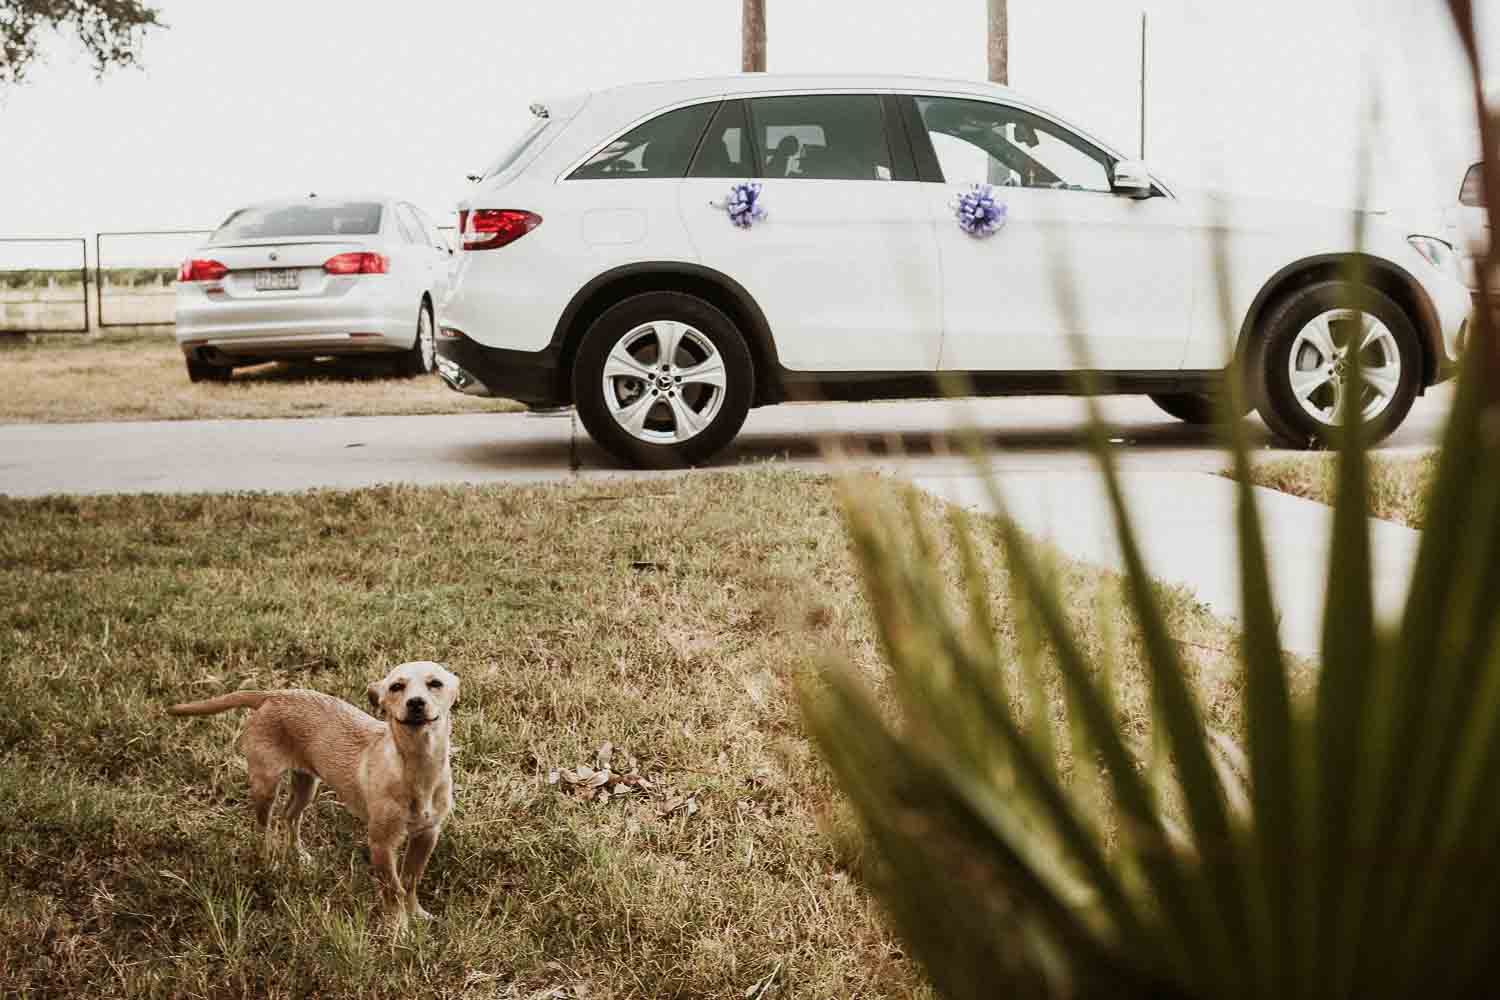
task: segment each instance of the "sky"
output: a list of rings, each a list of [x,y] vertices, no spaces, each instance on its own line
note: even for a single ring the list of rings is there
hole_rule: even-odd
[[[75,42],[55,36],[26,84],[0,92],[0,236],[82,235],[100,231],[214,227],[238,203],[312,191],[384,191],[412,200],[444,223],[468,184],[463,177],[491,160],[525,124],[532,99],[630,82],[738,71],[740,0],[571,0],[565,3],[439,0],[421,2],[158,0],[168,29],[149,35],[141,67],[96,77]],[[1462,171],[1479,153],[1467,69],[1441,0],[1010,0],[1010,85],[1128,153],[1138,153],[1140,16],[1148,13],[1147,161],[1173,183],[1345,205],[1357,202],[1360,139],[1371,134],[1371,204],[1428,219],[1455,199]],[[985,76],[985,0],[927,0],[920,4],[768,0],[768,68],[772,71],[879,71],[977,79]],[[1478,0],[1489,90],[1500,100],[1500,0]],[[1379,123],[1367,126],[1371,95],[1378,99]],[[0,267],[21,250],[0,246]]]

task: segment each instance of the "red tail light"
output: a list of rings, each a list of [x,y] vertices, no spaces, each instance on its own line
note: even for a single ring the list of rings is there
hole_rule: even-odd
[[[337,255],[324,262],[323,268],[327,273],[338,275],[367,274],[383,274],[389,271],[389,258],[380,254],[368,252],[350,252]]]
[[[482,209],[469,211],[463,229],[463,249],[468,250],[483,250],[501,247],[513,242],[539,226],[543,221],[540,216],[528,211],[504,209]]]
[[[196,282],[219,281],[228,274],[228,268],[223,264],[214,260],[193,259],[184,262],[179,269],[177,280],[181,282]]]

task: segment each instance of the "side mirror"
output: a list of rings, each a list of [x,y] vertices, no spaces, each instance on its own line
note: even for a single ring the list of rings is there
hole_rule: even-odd
[[[1114,192],[1137,200],[1151,197],[1153,184],[1149,170],[1144,162],[1139,160],[1121,160],[1116,163],[1114,169],[1113,188]]]

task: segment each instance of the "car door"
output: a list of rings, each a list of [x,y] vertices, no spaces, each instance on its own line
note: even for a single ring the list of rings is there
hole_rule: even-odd
[[[941,343],[940,279],[936,244],[923,186],[917,183],[904,135],[890,136],[886,101],[874,93],[812,93],[725,100],[716,113],[680,189],[680,212],[701,263],[733,278],[754,298],[767,318],[783,368],[808,372],[935,372]],[[723,207],[734,183],[758,182],[765,217],[744,229],[734,225]]]
[[[1183,216],[1174,200],[1163,196],[1136,200],[1112,192],[1113,157],[1060,123],[1007,103],[956,96],[914,96],[905,110],[924,175],[935,166],[942,183],[928,185],[941,262],[943,327],[942,371],[1054,371],[1080,368],[1080,348],[1090,367],[1117,372],[1179,369],[1188,341],[1194,274]],[[989,184],[1006,211],[1004,225],[990,236],[972,236],[957,225],[956,200],[976,184]]]
[[[408,205],[419,227],[424,246],[429,252],[431,264],[431,282],[430,289],[435,307],[440,310],[448,295],[451,285],[451,277],[454,265],[454,252],[426,214],[414,206]]]

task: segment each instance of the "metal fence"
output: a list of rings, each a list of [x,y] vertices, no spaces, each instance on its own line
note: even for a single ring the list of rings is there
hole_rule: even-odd
[[[81,237],[19,237],[0,239],[0,333],[85,333],[89,331],[90,278],[87,260],[87,241]]]
[[[174,324],[176,275],[179,265],[213,230],[178,229],[96,233],[91,267],[87,237],[0,237],[0,334],[85,333],[110,329],[164,327]],[[455,226],[437,226],[449,246],[458,250],[459,236]]]
[[[174,322],[176,273],[179,265],[212,230],[159,230],[99,233],[95,236],[96,324],[99,329],[170,325]]]

